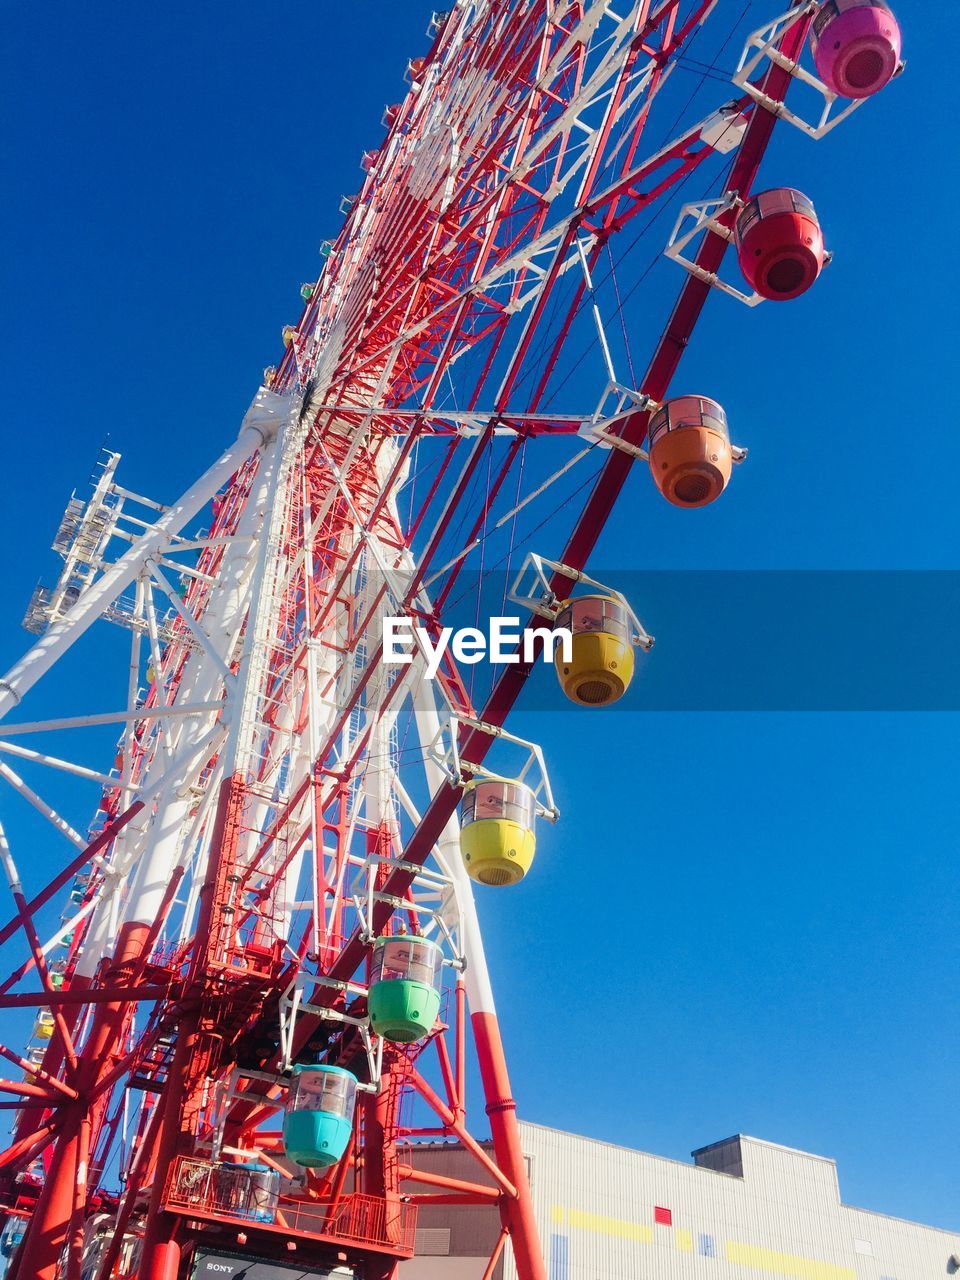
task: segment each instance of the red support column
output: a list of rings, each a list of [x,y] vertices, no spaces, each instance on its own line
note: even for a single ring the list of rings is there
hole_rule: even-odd
[[[66,1264],[64,1280],[81,1280],[81,1275],[88,1177],[90,1154],[92,1121],[89,1110],[80,1119],[77,1148],[77,1160],[73,1193],[73,1208],[69,1225]]]
[[[363,1095],[364,1117],[363,1172],[363,1190],[365,1194],[384,1199],[385,1228],[388,1239],[400,1239],[399,1163],[395,1143],[396,1113],[399,1093],[394,1069],[385,1057],[379,1093]],[[371,1258],[367,1265],[364,1280],[395,1280],[399,1260],[383,1256],[376,1259]]]
[[[246,789],[242,775],[233,775],[222,780],[206,872],[199,898],[197,930],[189,983],[193,1002],[180,1021],[174,1056],[164,1091],[156,1163],[156,1177],[151,1194],[142,1249],[139,1280],[177,1280],[182,1250],[178,1235],[180,1219],[163,1208],[166,1177],[182,1146],[193,1138],[183,1113],[191,1113],[196,1107],[196,1094],[209,1060],[201,1033],[202,1013],[200,1002],[211,956],[226,945],[229,926],[222,909],[233,905],[234,890],[227,890],[227,878],[235,864],[237,841]]]
[[[127,1022],[128,1002],[118,1001],[99,1005],[74,1080],[80,1098],[59,1108],[62,1126],[34,1213],[10,1274],[22,1280],[56,1280],[60,1256],[66,1241],[74,1213],[78,1171],[83,1167],[84,1180],[90,1133],[87,1127],[97,1107],[102,1108],[103,1100],[90,1104],[98,1080],[109,1071],[122,1042]],[[130,969],[141,957],[151,935],[148,926],[134,924],[124,927],[119,937],[114,961],[105,981],[124,987]]]
[[[173,1060],[171,1064],[161,1104],[159,1143],[155,1163],[155,1181],[152,1189],[141,1254],[139,1280],[177,1280],[182,1251],[177,1235],[178,1218],[162,1209],[166,1177],[177,1155],[181,1139],[180,1120],[184,1102],[184,1089],[197,1040],[198,1008],[181,1024]]]
[[[503,1196],[501,1200],[501,1218],[510,1235],[519,1280],[547,1280],[547,1271],[540,1247],[525,1159],[522,1150],[516,1114],[516,1104],[512,1094],[496,1014],[480,1012],[472,1015],[472,1025],[496,1159],[502,1173],[513,1183],[517,1193],[515,1197]]]
[[[70,1108],[62,1133],[54,1148],[41,1193],[26,1233],[7,1275],[7,1280],[55,1280],[60,1257],[67,1235],[74,1207],[74,1180],[76,1175],[80,1145],[81,1106],[75,1105]]]

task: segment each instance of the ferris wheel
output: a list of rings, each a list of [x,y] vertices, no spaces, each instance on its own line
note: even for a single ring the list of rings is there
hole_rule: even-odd
[[[72,499],[53,543],[64,563],[55,586],[37,588],[24,624],[39,637],[0,682],[0,768],[7,802],[31,804],[52,826],[54,879],[38,885],[23,851],[0,839],[15,912],[0,934],[8,949],[0,1007],[36,1011],[28,1045],[1,1045],[13,1123],[0,1174],[15,1280],[176,1280],[199,1246],[233,1248],[298,1269],[341,1266],[360,1280],[387,1280],[414,1251],[418,1210],[437,1205],[496,1207],[503,1225],[484,1277],[505,1262],[520,1280],[547,1278],[474,897],[516,891],[535,868],[537,826],[559,819],[549,774],[549,747],[511,734],[506,721],[537,663],[549,658],[562,696],[589,714],[622,698],[651,640],[633,602],[588,574],[589,557],[634,466],[650,470],[650,500],[697,508],[720,498],[745,455],[711,391],[670,397],[671,381],[708,297],[725,307],[787,301],[810,289],[831,258],[812,198],[793,188],[765,189],[758,173],[776,123],[822,141],[901,71],[900,30],[883,0],[804,0],[753,30],[717,1],[463,0],[431,21],[428,52],[408,62],[406,97],[386,110],[382,143],[362,156],[362,187],[342,201],[343,224],[259,388],[235,438],[173,504],[124,488],[118,453],[101,454],[90,495]],[[34,718],[31,692],[75,645],[96,645],[106,622],[126,633],[121,657],[55,717]],[[639,377],[620,328],[626,294],[645,284],[650,244],[673,272],[674,292]],[[487,616],[484,580],[497,571],[496,606],[525,620],[502,664],[478,664],[470,644],[448,644],[452,619]],[[83,835],[50,798],[61,775],[88,785],[93,823]],[[416,1164],[424,1139],[458,1143],[475,1172],[453,1177]],[[90,728],[118,734],[113,761],[68,750]],[[685,120],[681,71],[716,102],[698,120]],[[570,403],[570,371],[585,350],[588,402]],[[466,1108],[466,1080],[478,1072],[483,1105]],[[721,51],[744,49],[724,88]]]

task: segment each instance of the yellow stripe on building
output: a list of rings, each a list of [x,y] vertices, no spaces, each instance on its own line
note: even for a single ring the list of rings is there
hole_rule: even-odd
[[[693,1238],[692,1234],[689,1230],[682,1228],[675,1228],[675,1240],[676,1246],[680,1251],[689,1252],[693,1252]]]
[[[567,1209],[567,1222],[570,1227],[590,1231],[596,1233],[650,1244],[653,1237],[653,1227],[574,1209]]]
[[[554,1205],[551,1209],[551,1220],[554,1225],[563,1225],[565,1221],[565,1211],[562,1206]]]
[[[854,1269],[757,1246],[725,1241],[725,1257],[728,1262],[737,1263],[782,1276],[795,1277],[799,1280],[857,1280]]]

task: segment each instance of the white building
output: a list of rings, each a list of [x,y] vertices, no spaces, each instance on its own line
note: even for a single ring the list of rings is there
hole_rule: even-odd
[[[550,1280],[760,1280],[764,1277],[790,1277],[796,1280],[937,1280],[960,1272],[960,1235],[845,1205],[841,1200],[835,1161],[742,1135],[694,1151],[692,1165],[526,1123],[520,1125]],[[480,1280],[499,1233],[497,1209],[429,1207],[420,1209],[417,1258],[401,1266],[401,1280]],[[417,1149],[411,1162],[418,1168],[484,1183],[481,1167],[468,1154],[440,1146]],[[506,1257],[494,1271],[494,1280],[516,1280],[512,1261]]]

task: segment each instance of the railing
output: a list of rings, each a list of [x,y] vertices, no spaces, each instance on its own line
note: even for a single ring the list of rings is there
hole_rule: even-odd
[[[166,941],[155,945],[149,957],[148,964],[151,969],[162,971],[172,977],[180,974],[191,951],[192,943]]]
[[[264,1182],[263,1174],[239,1165],[224,1164],[181,1155],[172,1166],[164,1198],[166,1210],[218,1221],[231,1221],[273,1231],[280,1231],[380,1249],[395,1255],[413,1257],[418,1207],[407,1203],[356,1193],[346,1194],[336,1203],[275,1194]]]
[[[414,1251],[417,1207],[403,1202],[389,1202],[383,1198],[353,1193],[344,1196],[336,1206],[281,1196],[277,1213],[277,1225],[286,1227],[293,1231],[326,1236],[387,1249],[394,1253],[412,1256]]]

